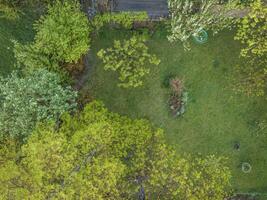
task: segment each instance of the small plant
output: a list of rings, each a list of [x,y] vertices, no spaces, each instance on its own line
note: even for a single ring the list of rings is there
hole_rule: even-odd
[[[252,167],[251,166],[249,163],[245,162],[243,164],[242,162],[242,167],[241,167],[243,172],[246,173],[252,172],[251,171]]]
[[[218,68],[220,65],[220,63],[218,59],[216,58],[212,61],[212,65],[214,68]]]
[[[118,86],[123,88],[136,87],[143,85],[143,79],[150,71],[149,66],[152,65],[156,66],[159,65],[160,61],[155,55],[149,53],[148,50],[149,50],[145,43],[146,41],[144,37],[140,36],[134,36],[128,40],[119,41],[115,41],[112,48],[105,49],[101,49],[97,54],[99,58],[103,61],[105,70],[110,70],[119,72],[119,78],[120,82]]]
[[[169,83],[172,91],[170,95],[169,101],[169,105],[172,112],[173,116],[178,116],[182,115],[185,111],[185,107],[187,103],[188,99],[188,93],[183,90],[185,90],[183,80],[182,80],[177,77],[176,77],[172,79],[171,79]]]
[[[170,80],[176,77],[174,76],[176,75],[169,73],[171,74],[167,74],[164,78],[162,82],[162,86],[166,88],[169,88],[170,86]]]

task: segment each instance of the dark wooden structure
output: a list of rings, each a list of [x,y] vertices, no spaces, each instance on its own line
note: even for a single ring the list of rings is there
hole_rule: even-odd
[[[168,9],[167,0],[113,0],[113,10],[114,12],[125,11],[146,11],[150,17],[150,18],[155,19],[157,19],[161,17],[167,17],[168,15]]]
[[[168,17],[169,14],[168,9],[167,0],[80,0],[82,7],[85,12],[88,12],[88,8],[93,8],[97,10],[99,12],[113,12],[132,11],[146,11],[151,19],[156,19]]]

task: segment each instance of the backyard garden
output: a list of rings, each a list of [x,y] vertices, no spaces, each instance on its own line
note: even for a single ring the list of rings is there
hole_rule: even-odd
[[[266,164],[266,129],[260,131],[257,122],[267,119],[267,106],[264,99],[258,98],[251,98],[235,93],[232,88],[234,83],[233,68],[238,62],[239,58],[240,44],[233,39],[234,32],[225,31],[215,36],[211,35],[205,44],[193,44],[190,52],[185,52],[181,43],[170,45],[166,38],[166,31],[162,26],[154,32],[149,40],[149,50],[162,61],[158,66],[151,66],[150,75],[145,79],[142,87],[130,89],[117,87],[118,81],[116,73],[104,70],[101,61],[97,57],[97,52],[102,48],[106,48],[112,45],[113,41],[130,37],[132,32],[117,30],[104,31],[94,42],[92,46],[91,69],[87,84],[83,91],[90,94],[93,98],[102,100],[110,110],[133,118],[145,118],[149,120],[157,127],[163,128],[169,143],[173,145],[179,153],[206,154],[215,154],[227,156],[234,174],[233,181],[236,188],[241,192],[265,192],[267,176],[265,172]],[[165,84],[167,78],[179,76],[183,80],[188,96],[185,114],[177,117],[173,116],[168,105],[168,96],[171,89]],[[243,162],[248,162],[254,167],[250,174],[242,173],[241,166]],[[236,149],[235,144],[240,144],[240,148]]]
[[[9,4],[0,0],[0,10],[3,14],[0,20],[0,142],[0,199],[141,199],[214,200],[232,199],[267,199],[267,106],[266,102],[267,76],[266,59],[267,43],[266,39],[267,24],[266,20],[267,12],[266,4],[260,0],[243,2],[231,1],[224,3],[214,0],[202,0],[200,4],[189,0],[168,0],[170,18],[151,21],[145,12],[96,12],[84,14],[80,9],[80,4],[71,0],[64,3],[56,1],[49,5],[41,1],[37,4],[45,9],[36,11],[33,3],[30,10],[26,5]],[[247,11],[245,16],[231,16],[232,10]]]

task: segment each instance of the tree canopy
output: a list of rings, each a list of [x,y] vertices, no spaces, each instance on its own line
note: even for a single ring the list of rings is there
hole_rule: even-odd
[[[239,21],[237,33],[235,39],[239,40],[244,46],[240,54],[243,59],[242,66],[239,66],[237,73],[239,80],[237,89],[249,95],[263,96],[266,93],[267,87],[267,39],[266,35],[267,31],[267,8],[262,0],[257,0],[250,4],[250,14]]]
[[[230,1],[219,8],[218,6],[219,0],[202,0],[198,1],[186,0],[169,0],[168,3],[169,8],[171,17],[171,32],[167,39],[171,42],[179,41],[183,42],[185,48],[188,49],[190,48],[190,44],[188,40],[191,36],[197,35],[201,30],[212,30],[214,34],[225,28],[230,26],[234,21],[233,19],[226,15],[227,11],[231,8],[236,5],[237,1]]]
[[[43,70],[37,70],[30,75],[23,78],[19,77],[17,73],[12,73],[10,77],[0,79],[0,136],[9,136],[23,138],[29,134],[35,126],[38,121],[40,122],[44,121],[57,119],[65,112],[73,110],[76,106],[75,100],[76,98],[76,93],[69,87],[61,86],[61,81],[59,75]]]
[[[211,156],[200,158],[180,157],[164,142],[163,130],[155,129],[147,120],[133,120],[110,112],[99,102],[92,102],[86,106],[82,112],[74,116],[66,115],[62,119],[62,123],[59,129],[55,130],[53,124],[40,125],[31,135],[27,142],[17,152],[11,142],[1,147],[0,168],[0,198],[20,199],[26,196],[30,199],[77,199],[137,199],[139,188],[143,188],[148,199],[166,199],[197,200],[201,199],[220,200],[227,196],[230,177],[230,173],[223,158]]]
[[[56,2],[48,6],[47,14],[42,16],[35,24],[36,35],[32,44],[23,45],[15,44],[15,56],[20,64],[21,64],[32,70],[32,69],[40,67],[45,67],[50,70],[57,71],[59,66],[64,66],[65,63],[76,63],[82,56],[86,54],[90,47],[90,37],[89,37],[91,30],[86,16],[80,9],[80,4],[75,1],[63,1],[65,2],[56,1]]]

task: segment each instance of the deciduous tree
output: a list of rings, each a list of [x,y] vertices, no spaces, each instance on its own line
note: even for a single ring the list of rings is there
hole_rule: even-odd
[[[230,173],[223,159],[212,156],[204,158],[184,158],[177,156],[175,152],[164,143],[163,131],[152,127],[148,121],[142,120],[132,120],[107,111],[103,104],[98,102],[93,102],[85,107],[83,111],[75,116],[64,115],[61,126],[56,132],[53,125],[39,126],[30,137],[27,144],[23,145],[19,153],[15,153],[11,147],[3,149],[5,155],[0,162],[0,173],[1,177],[0,184],[0,197],[4,198],[9,197],[16,200],[23,196],[29,199],[111,199],[136,199],[140,188],[143,187],[147,199],[164,199],[197,200],[201,199],[220,200],[228,196]]]
[[[256,0],[255,2],[251,3],[249,15],[240,20],[238,27],[237,33],[235,39],[239,40],[244,46],[240,54],[243,59],[242,65],[237,68],[237,74],[239,78],[237,86],[237,90],[244,92],[248,95],[252,95],[261,96],[265,95],[267,88],[267,36],[267,8],[261,0]]]
[[[168,37],[168,40],[172,42],[180,41],[183,42],[185,48],[189,50],[190,46],[188,39],[192,36],[196,35],[202,30],[212,30],[214,34],[227,27],[231,26],[234,20],[227,15],[227,11],[231,8],[236,5],[237,1],[232,0],[222,6],[218,7],[217,6],[219,2],[218,0],[202,0],[198,1],[186,0],[169,0],[168,4],[171,16],[171,33]]]
[[[90,44],[90,39],[89,35],[91,30],[86,16],[80,9],[80,4],[75,1],[63,1],[65,2],[56,1],[56,2],[48,6],[47,14],[40,18],[35,25],[36,34],[34,39],[34,43],[23,46],[16,44],[15,55],[19,63],[24,65],[28,68],[32,69],[37,67],[45,67],[50,70],[59,71],[58,66],[64,66],[65,63],[75,63],[89,50]],[[35,63],[43,65],[42,66],[34,65]]]
[[[114,48],[109,48],[105,50],[103,49],[98,52],[98,57],[101,58],[104,64],[104,69],[107,70],[109,69],[114,71],[118,71],[119,75],[119,80],[122,82],[117,85],[125,88],[130,87],[135,87],[142,86],[143,82],[142,78],[149,73],[149,64],[158,65],[161,61],[154,55],[148,54],[148,48],[145,44],[145,39],[142,37],[138,37],[134,36],[128,40],[118,41],[114,41]]]

